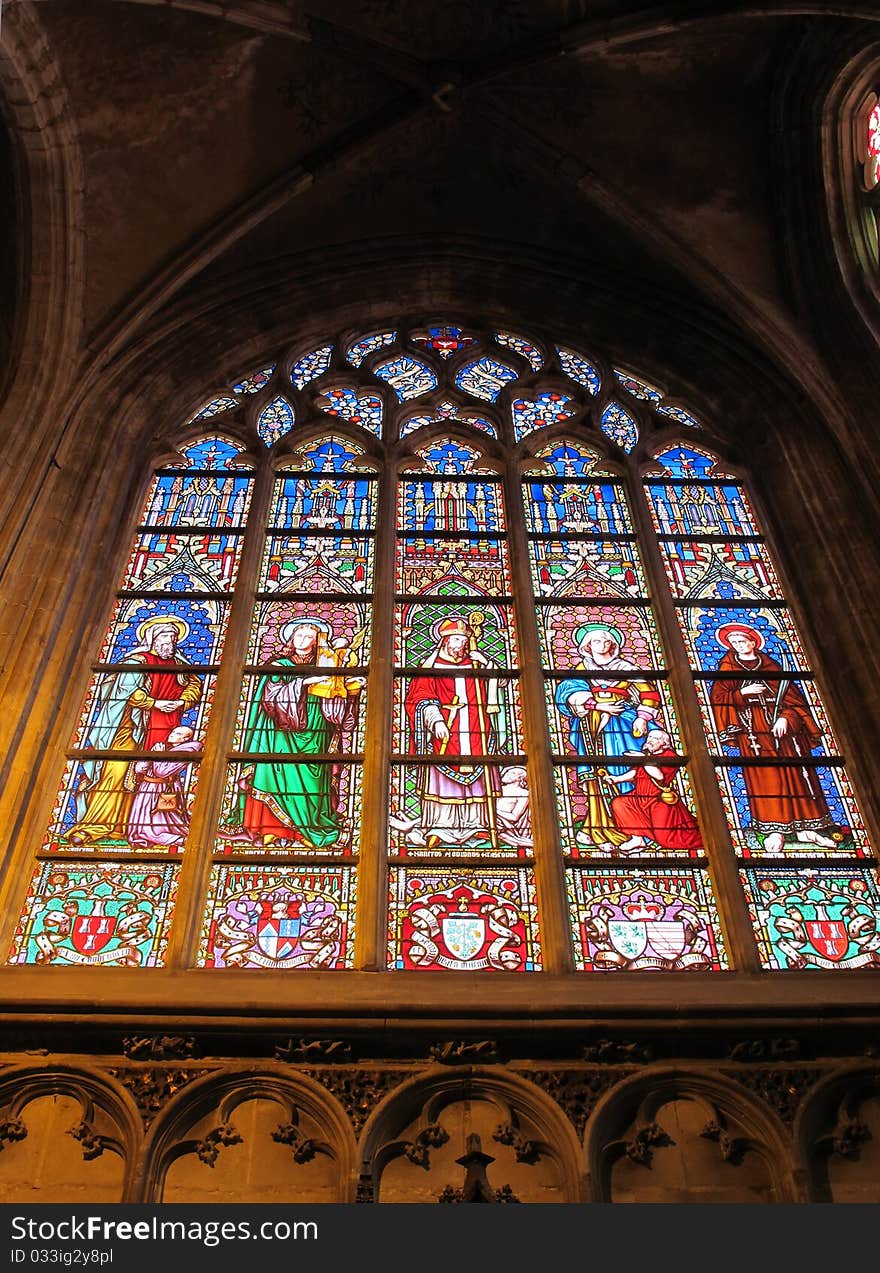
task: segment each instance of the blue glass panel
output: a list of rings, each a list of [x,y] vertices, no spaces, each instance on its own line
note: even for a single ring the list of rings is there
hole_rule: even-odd
[[[457,374],[455,381],[458,388],[484,401],[494,402],[504,385],[517,378],[517,374],[513,369],[493,358],[487,356],[463,366]]]
[[[602,415],[600,424],[603,432],[627,453],[631,452],[637,443],[639,434],[637,425],[630,415],[617,403],[610,403],[605,409]]]
[[[398,517],[398,526],[400,530],[430,532],[435,531],[490,532],[504,530],[503,510],[497,483],[491,480],[445,481],[429,477],[424,479],[408,480],[401,483]]]
[[[566,395],[556,392],[549,391],[537,394],[532,401],[520,397],[511,402],[511,414],[515,435],[517,442],[534,430],[555,425],[571,415],[576,408],[569,406],[571,399]]]
[[[349,386],[336,386],[317,399],[317,406],[328,414],[336,416],[366,429],[381,438],[383,413],[383,405],[381,397],[375,393],[359,391]]]
[[[534,371],[539,371],[543,365],[543,358],[537,347],[524,338],[508,332],[496,331],[495,337],[499,344],[522,356],[527,360]]]
[[[709,453],[696,448],[677,445],[657,454],[655,458],[666,470],[672,478],[706,478],[719,461]]]
[[[662,394],[655,388],[647,382],[629,373],[615,369],[614,374],[621,386],[638,399],[656,404],[662,400]]]
[[[405,401],[419,396],[436,388],[438,383],[436,375],[428,365],[408,355],[404,354],[377,365],[374,369],[374,374],[391,385],[400,401]]]
[[[326,345],[308,353],[298,360],[291,369],[291,377],[294,384],[298,389],[302,389],[307,384],[324,373],[329,366],[332,353],[333,345]]]
[[[660,534],[678,534],[684,537],[707,535],[758,535],[757,526],[747,498],[741,488],[733,483],[717,484],[696,481],[682,484],[652,482],[646,485],[656,528]]]
[[[293,428],[295,421],[295,414],[293,408],[284,398],[279,396],[267,405],[261,412],[257,422],[257,430],[260,437],[266,446],[270,447]]]
[[[523,487],[526,518],[529,531],[535,532],[567,533],[578,532],[607,534],[628,533],[632,528],[626,508],[625,497],[619,486],[608,481],[599,481],[591,484],[529,481]]]
[[[566,348],[558,347],[557,350],[563,372],[573,380],[587,389],[590,394],[595,396],[598,392],[600,385],[600,377],[595,367],[580,355]]]
[[[379,349],[393,344],[397,338],[397,331],[386,331],[379,333],[372,334],[360,339],[349,346],[345,355],[348,362],[358,368],[367,356]]]

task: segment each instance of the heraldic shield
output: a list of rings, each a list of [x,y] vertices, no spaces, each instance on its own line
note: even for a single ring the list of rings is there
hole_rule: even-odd
[[[118,917],[105,915],[102,909],[102,902],[97,900],[91,912],[77,915],[74,921],[70,937],[72,946],[83,955],[94,955],[103,949],[110,941],[114,935]]]
[[[849,947],[850,939],[845,923],[841,920],[824,918],[805,920],[805,928],[810,943],[822,956],[835,963],[844,958]]]
[[[486,923],[482,916],[461,912],[444,916],[441,924],[444,943],[455,959],[463,961],[470,960],[481,950],[486,938]]]
[[[257,944],[264,954],[274,960],[283,960],[291,957],[297,949],[298,941],[302,926],[302,920],[300,915],[301,899],[293,899],[284,901],[263,898],[260,903],[261,907],[256,929]]]

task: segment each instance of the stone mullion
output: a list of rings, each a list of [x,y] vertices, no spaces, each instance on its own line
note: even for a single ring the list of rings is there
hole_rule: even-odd
[[[205,897],[213,856],[213,844],[225,786],[227,762],[241,691],[260,563],[263,553],[267,521],[275,476],[266,462],[253,477],[253,487],[236,584],[231,597],[231,608],[202,759],[190,830],[184,852],[166,965],[186,968],[194,963],[203,916]]]
[[[711,847],[707,853],[708,867],[727,950],[733,967],[743,971],[760,971],[757,948],[738,871],[737,863],[713,763],[708,753],[702,719],[687,651],[681,632],[643,485],[637,478],[627,475],[628,494],[654,612],[665,648],[674,707],[689,761],[688,768],[696,796],[697,810],[705,843]]]
[[[520,688],[530,801],[533,840],[535,847],[535,873],[544,969],[552,974],[573,972],[569,910],[567,901],[559,819],[557,812],[549,725],[547,716],[542,662],[529,564],[527,530],[523,507],[523,487],[518,473],[511,473],[508,466],[503,485],[507,516],[509,556],[521,673]]]
[[[393,467],[386,464],[379,479],[375,540],[373,621],[369,669],[362,784],[363,798],[357,890],[357,903],[353,965],[360,970],[378,970],[386,967],[388,861],[388,818],[394,661],[394,592],[396,533],[396,481]]]

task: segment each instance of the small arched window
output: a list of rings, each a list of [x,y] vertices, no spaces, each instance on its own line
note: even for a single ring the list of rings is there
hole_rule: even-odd
[[[710,429],[654,382],[566,343],[442,323],[351,334],[268,361],[215,391],[182,427],[178,453],[153,476],[9,955],[12,963],[238,968],[551,971],[843,968],[875,964],[877,885],[873,855],[814,676],[747,490],[714,450]]]

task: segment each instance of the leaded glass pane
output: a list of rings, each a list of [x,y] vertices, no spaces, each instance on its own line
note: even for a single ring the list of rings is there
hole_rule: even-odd
[[[237,400],[228,396],[218,396],[210,401],[190,417],[187,423],[191,423],[196,420],[209,418],[213,416],[235,408],[239,405]]]
[[[191,474],[179,472],[163,472],[154,477],[144,510],[144,524],[167,527],[207,527],[225,530],[245,527],[250,497],[251,481],[250,477],[213,472]]]
[[[713,598],[720,600],[782,600],[781,589],[772,564],[762,544],[746,540],[713,542],[680,539],[660,541],[659,545],[673,595],[679,599]]]
[[[572,399],[563,393],[551,391],[537,393],[533,399],[517,398],[511,402],[511,417],[517,442],[534,430],[553,426],[564,420],[576,410],[576,406],[571,406]]]
[[[296,388],[302,389],[309,383],[320,376],[328,369],[332,353],[332,345],[325,345],[306,354],[297,361],[291,369],[291,378]]]
[[[488,596],[510,595],[512,585],[509,571],[506,540],[483,538],[476,540],[464,538],[436,537],[426,536],[401,537],[398,542],[396,586],[397,593],[414,595],[429,591],[436,595],[448,595],[455,592],[484,594]]]
[[[392,330],[366,336],[351,344],[346,351],[345,357],[350,364],[357,368],[368,355],[383,347],[393,344],[397,338],[397,332]]]
[[[308,579],[321,586],[360,593],[370,592],[373,584],[373,539],[358,535],[321,532],[315,533],[272,534],[267,538],[258,585],[262,591],[283,592],[307,590],[302,581]]]
[[[398,507],[398,529],[412,533],[420,529],[428,535],[434,532],[481,533],[489,535],[504,531],[505,527],[498,483],[490,478],[477,475],[470,479],[462,480],[428,477],[402,480]]]
[[[367,478],[314,477],[307,474],[285,476],[277,482],[270,517],[270,525],[276,530],[348,530],[359,531],[371,529],[375,524],[375,483]]]
[[[540,371],[543,365],[543,358],[536,346],[524,338],[505,331],[496,331],[495,338],[499,344],[524,357],[529,363],[533,371]]]
[[[719,765],[716,771],[735,849],[742,858],[812,859],[871,856],[871,851],[843,768],[808,764],[752,764],[745,766]]]
[[[563,372],[572,380],[586,388],[589,393],[594,396],[598,393],[600,385],[600,377],[595,367],[580,355],[568,349],[558,347],[557,351]]]
[[[169,863],[115,864],[103,862],[73,863],[55,861],[38,863],[13,940],[9,963],[66,966],[88,966],[157,967],[164,964],[170,917],[174,902],[180,868]]]
[[[638,442],[639,434],[638,428],[632,417],[619,404],[612,402],[605,409],[601,417],[600,426],[604,433],[627,453],[631,452]]]
[[[258,392],[267,385],[276,369],[276,364],[273,363],[262,369],[252,373],[233,386],[233,391],[237,394],[253,394]]]
[[[613,672],[629,673],[635,669],[663,668],[665,662],[652,612],[646,607],[613,605],[609,602],[589,605],[575,602],[557,605],[541,605],[538,612],[539,634],[546,666],[552,669],[607,669],[609,676]]]
[[[257,421],[257,430],[260,437],[266,446],[270,447],[293,428],[295,423],[295,416],[294,409],[283,397],[278,396],[261,411]]]
[[[471,971],[488,970],[519,971],[541,970],[541,959],[533,872],[528,867],[511,867],[503,870],[458,868],[421,870],[404,867],[391,867],[389,891],[390,922],[389,937],[389,966],[393,969]]]
[[[748,501],[740,487],[732,483],[722,485],[702,482],[687,483],[652,483],[647,486],[655,527],[660,535],[697,536],[753,536],[757,534],[756,522]]]
[[[302,700],[301,729],[284,721],[280,726],[266,709],[272,705],[261,685],[244,737],[249,749],[272,748],[261,757],[229,764],[217,839],[218,853],[268,858],[295,855],[348,857],[357,852],[362,798],[362,764],[315,758],[331,745],[330,731],[336,726],[318,715],[325,703],[307,699]],[[293,702],[292,681],[286,681],[281,701]]]
[[[390,854],[400,858],[455,857],[467,856],[481,859],[531,857],[534,851],[532,836],[527,774],[524,759],[518,757],[505,764],[463,764],[457,758],[444,765],[426,764],[392,765],[389,823]],[[457,801],[468,815],[453,822],[445,814],[449,799]],[[465,792],[469,798],[467,805],[460,803]]]
[[[318,398],[316,404],[320,410],[359,426],[381,438],[382,431],[383,405],[381,397],[374,392],[360,391],[351,386],[335,386]]]
[[[485,356],[460,368],[455,381],[457,387],[475,397],[490,402],[494,402],[504,385],[516,379],[516,373],[508,366],[489,356]]]
[[[581,598],[606,597],[642,597],[646,595],[647,588],[635,544],[619,539],[540,538],[530,542],[530,561],[533,586],[538,597]]]
[[[677,406],[664,404],[658,407],[660,413],[669,417],[678,423],[690,428],[699,429],[702,427],[699,422],[692,414]]]
[[[122,583],[122,591],[161,592],[231,592],[235,584],[241,552],[242,536],[238,533],[207,533],[202,528],[186,534],[178,527],[171,531],[164,529],[137,535]]]
[[[284,652],[294,642],[306,649],[318,644],[322,666],[346,667],[365,664],[369,660],[370,606],[366,599],[351,600],[343,594],[332,596],[322,595],[320,587],[316,593],[289,594],[282,600],[262,600],[257,604],[253,618],[248,658],[252,665],[273,664],[288,656]]]
[[[818,970],[880,968],[880,946],[876,934],[880,897],[876,870],[865,867],[835,868],[790,868],[769,866],[744,870],[741,874],[757,938],[763,966],[770,969]]]
[[[649,402],[653,405],[660,403],[663,396],[661,392],[647,382],[630,373],[615,369],[614,374],[619,384],[633,396],[641,400]]]
[[[557,803],[564,851],[570,858],[617,858],[629,861],[671,857],[699,858],[705,856],[705,846],[694,811],[693,798],[680,756],[673,750],[669,735],[652,728],[645,740],[643,752],[620,758],[619,763],[599,762],[554,767]]]
[[[484,598],[462,596],[448,602],[416,601],[397,605],[395,615],[395,660],[398,666],[410,667],[433,666],[442,645],[444,654],[450,650],[450,640],[460,658],[451,657],[453,662],[465,667],[478,664],[481,659],[500,668],[516,668],[517,662],[512,606],[488,601]]]
[[[668,733],[671,747],[680,752],[682,745],[672,705],[669,687],[663,678],[649,678],[639,673],[619,673],[617,678],[588,675],[586,669],[578,669],[581,675],[567,676],[557,673],[548,676],[545,687],[552,751],[567,756],[594,754],[601,756],[626,754],[626,768],[630,760],[642,761],[648,733],[655,728]],[[609,705],[621,711],[617,715],[607,710]]]
[[[405,401],[419,396],[436,388],[438,383],[437,376],[427,364],[404,353],[395,358],[376,365],[374,369],[374,374],[391,385],[400,401]]]
[[[571,918],[577,968],[592,971],[648,969],[706,971],[724,968],[727,963],[710,882],[704,870],[677,868],[628,870],[597,868],[572,869],[567,872]]]
[[[632,525],[620,485],[607,481],[596,481],[590,484],[572,481],[568,482],[530,480],[525,489],[525,510],[528,529],[533,532],[556,534],[586,533],[600,535],[632,533]]]
[[[348,968],[352,965],[356,892],[356,871],[351,866],[308,868],[274,865],[222,865],[214,866],[209,886],[207,913],[198,951],[198,965],[217,968],[316,969]]]
[[[452,325],[439,325],[430,327],[421,331],[415,331],[410,334],[410,339],[428,351],[446,359],[475,344],[475,338],[467,334],[459,327]]]

